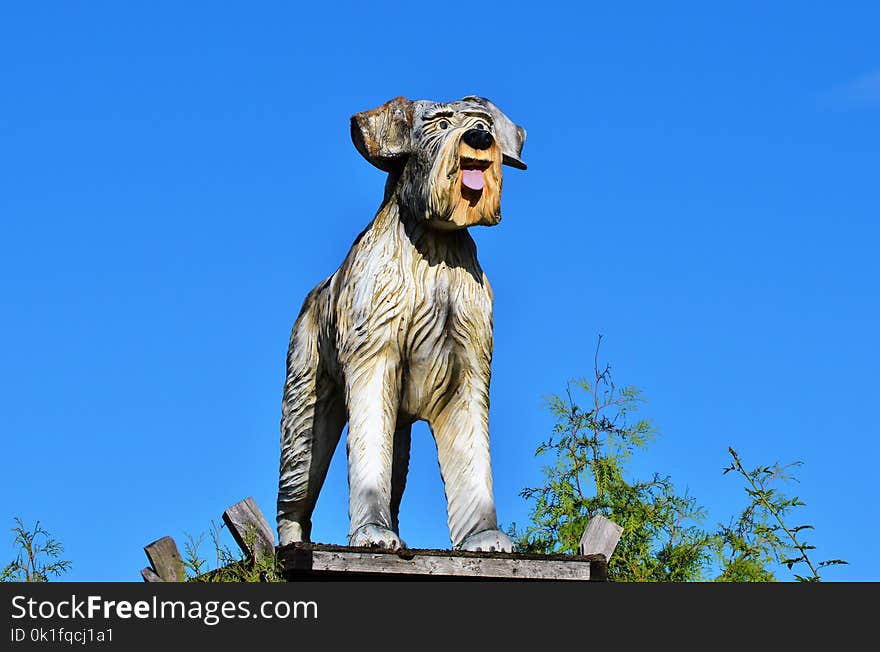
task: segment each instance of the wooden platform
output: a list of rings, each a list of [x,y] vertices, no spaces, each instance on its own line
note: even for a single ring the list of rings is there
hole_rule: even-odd
[[[223,514],[222,518],[245,557],[241,563],[250,563],[264,555],[275,556],[287,581],[334,580],[450,580],[605,581],[607,577],[607,564],[621,536],[622,528],[601,515],[594,516],[589,522],[581,539],[578,555],[539,555],[535,554],[418,549],[391,550],[322,544],[298,543],[276,547],[272,530],[253,498],[249,497],[230,507]],[[141,570],[141,577],[148,582],[179,582],[185,579],[184,565],[174,540],[166,536],[147,545],[144,549],[151,565]]]
[[[579,555],[547,555],[419,549],[406,549],[391,551],[375,548],[359,548],[331,545],[297,543],[278,548],[277,555],[289,581],[340,579],[339,580],[543,580],[605,581],[607,574],[607,564],[603,554]]]

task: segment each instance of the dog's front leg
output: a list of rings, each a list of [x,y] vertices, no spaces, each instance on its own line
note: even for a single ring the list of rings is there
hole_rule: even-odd
[[[403,546],[395,531],[391,511],[391,483],[394,434],[399,401],[400,374],[398,361],[386,352],[375,357],[371,356],[352,368],[347,375],[349,426],[347,445],[350,498],[350,526],[349,541],[351,546],[377,546],[393,549]]]
[[[455,549],[511,552],[514,545],[507,535],[498,530],[490,458],[488,424],[488,380],[466,379],[440,413],[430,423],[437,444],[439,461],[448,504],[448,524],[452,543]]]

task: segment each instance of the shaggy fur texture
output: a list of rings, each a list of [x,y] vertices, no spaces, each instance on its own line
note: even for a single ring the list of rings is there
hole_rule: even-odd
[[[417,420],[427,421],[434,435],[448,503],[448,525],[453,546],[466,549],[511,550],[511,540],[497,529],[489,451],[488,415],[492,349],[492,290],[477,260],[476,247],[466,227],[499,223],[502,162],[525,169],[519,157],[526,134],[486,99],[471,97],[445,104],[397,98],[376,109],[352,116],[352,138],[359,151],[373,164],[389,173],[383,202],[371,225],[358,237],[340,268],[308,295],[291,334],[282,410],[278,525],[280,544],[309,540],[312,512],[344,424],[349,423],[348,445],[350,544],[400,547],[398,512],[408,470],[411,424]],[[477,175],[482,172],[483,187],[475,191],[464,180],[464,174]]]

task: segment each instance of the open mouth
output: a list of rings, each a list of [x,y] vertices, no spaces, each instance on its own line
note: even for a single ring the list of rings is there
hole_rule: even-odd
[[[462,185],[466,188],[472,191],[479,192],[484,188],[485,184],[484,170],[490,167],[491,161],[462,157],[460,164],[462,173]]]

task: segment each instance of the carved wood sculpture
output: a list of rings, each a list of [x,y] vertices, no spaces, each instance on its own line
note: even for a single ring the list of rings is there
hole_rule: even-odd
[[[448,506],[448,523],[453,547],[466,550],[511,551],[513,542],[498,529],[491,474],[488,426],[490,367],[492,352],[492,290],[478,262],[475,244],[466,227],[499,223],[503,163],[525,170],[520,154],[526,134],[487,99],[472,96],[446,104],[397,98],[376,109],[352,116],[351,135],[357,150],[372,164],[388,173],[383,202],[372,223],[358,237],[340,268],[308,294],[291,334],[282,409],[280,475],[277,518],[280,545],[309,540],[313,510],[344,425],[348,421],[349,543],[353,546],[400,547],[398,512],[408,472],[411,423],[426,420],[435,438]]]

